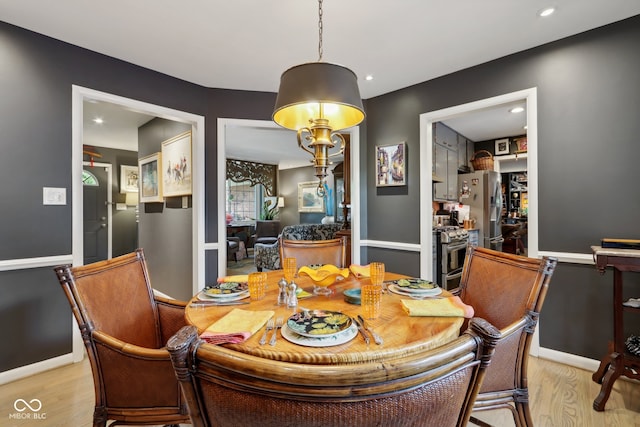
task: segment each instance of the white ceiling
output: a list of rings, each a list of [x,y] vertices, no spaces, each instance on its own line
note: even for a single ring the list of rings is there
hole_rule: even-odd
[[[0,0],[0,19],[45,35],[207,87],[277,92],[281,73],[292,65],[318,60],[318,2],[313,0],[195,0],[188,2],[152,0],[93,2],[81,0]],[[362,98],[367,99],[639,14],[640,0],[455,0],[401,0],[393,2],[374,0],[325,0],[323,8],[323,60],[348,66],[357,74]],[[539,18],[536,13],[548,5],[556,5],[557,12],[548,18]],[[469,131],[465,135],[471,139],[492,139],[474,137]],[[363,78],[368,74],[375,76],[370,82]]]

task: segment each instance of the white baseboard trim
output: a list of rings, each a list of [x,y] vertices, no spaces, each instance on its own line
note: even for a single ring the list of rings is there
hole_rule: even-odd
[[[8,371],[0,372],[0,385],[2,385],[37,374],[56,368],[73,363],[73,356],[72,352],[67,354],[63,355],[28,365],[16,368]]]
[[[595,372],[599,365],[599,361],[575,355],[541,347],[539,350],[538,357],[544,359],[578,368],[593,372]]]

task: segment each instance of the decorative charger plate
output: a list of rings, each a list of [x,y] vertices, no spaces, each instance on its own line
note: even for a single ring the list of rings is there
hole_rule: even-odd
[[[409,279],[400,279],[392,281],[386,282],[389,285],[393,285],[397,288],[406,291],[404,292],[419,293],[424,293],[431,294],[435,292],[440,289],[438,285],[430,281],[418,278],[411,278]]]
[[[326,347],[340,345],[348,342],[354,339],[358,335],[358,330],[355,323],[351,322],[351,325],[346,329],[341,332],[327,336],[313,337],[300,335],[291,330],[287,324],[281,330],[282,337],[288,341],[298,345],[313,347]]]
[[[312,338],[325,337],[337,334],[349,328],[353,323],[350,317],[340,312],[321,310],[309,310],[296,313],[288,318],[287,325],[291,331],[299,335]]]

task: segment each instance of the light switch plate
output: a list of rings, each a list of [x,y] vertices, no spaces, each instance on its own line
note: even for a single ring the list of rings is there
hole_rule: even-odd
[[[66,205],[66,188],[61,188],[43,187],[43,205]]]

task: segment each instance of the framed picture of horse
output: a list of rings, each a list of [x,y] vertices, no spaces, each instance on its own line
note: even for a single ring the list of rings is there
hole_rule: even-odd
[[[191,147],[192,139],[191,130],[178,135],[162,143],[162,166],[163,196],[166,197],[192,195],[192,154]]]

